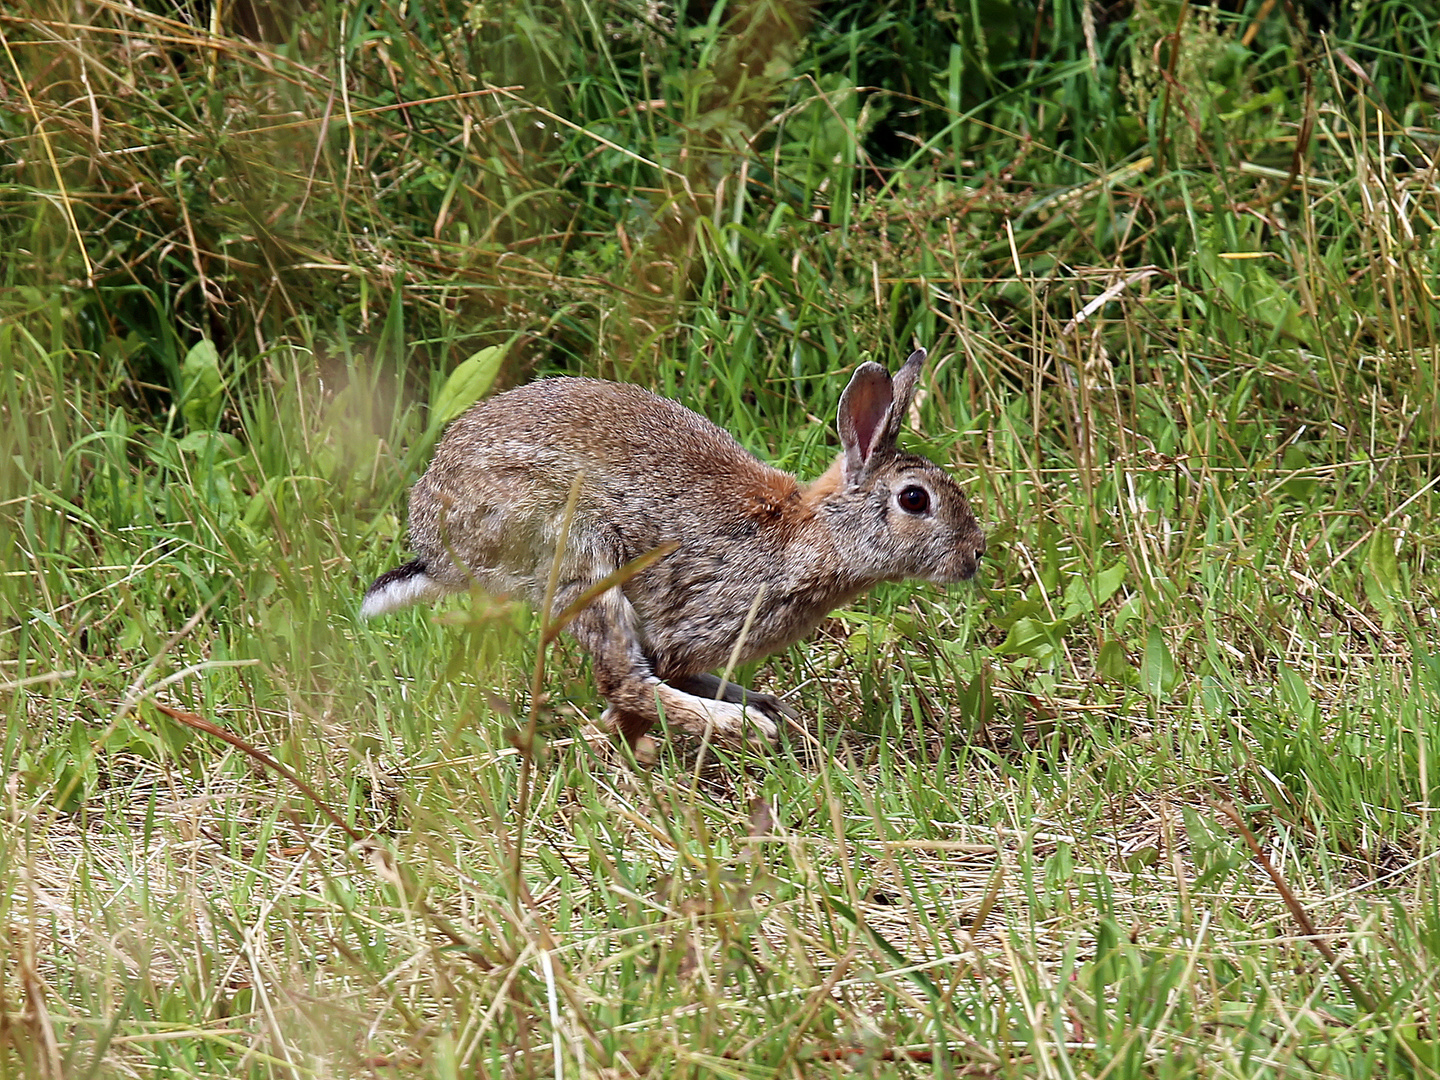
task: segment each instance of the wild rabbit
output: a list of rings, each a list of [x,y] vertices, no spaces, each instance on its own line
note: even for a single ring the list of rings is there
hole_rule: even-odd
[[[838,425],[843,451],[828,471],[808,485],[755,459],[721,428],[679,404],[635,386],[577,377],[542,379],[477,404],[448,427],[429,468],[410,493],[410,536],[417,558],[378,577],[364,595],[363,617],[478,586],[542,603],[574,476],[583,475],[554,603],[556,613],[631,559],[673,542],[676,550],[592,602],[568,628],[591,658],[598,689],[609,704],[603,719],[632,744],[661,719],[684,731],[733,743],[757,736],[772,740],[787,708],[771,695],[753,693],[709,673],[729,660],[754,607],[738,658],[743,662],[772,653],[811,632],[826,614],[882,581],[919,578],[945,584],[974,576],[985,538],[959,486],[931,461],[899,450],[896,440],[927,355],[921,348],[893,376],[873,361],[860,365],[840,399]]]

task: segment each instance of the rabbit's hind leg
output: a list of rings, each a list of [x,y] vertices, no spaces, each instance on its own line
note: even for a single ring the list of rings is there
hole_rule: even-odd
[[[785,720],[798,720],[800,715],[786,702],[777,696],[750,690],[742,685],[729,681],[722,682],[719,676],[709,673],[700,673],[693,675],[669,680],[670,685],[682,691],[707,700],[719,699],[734,704],[745,705],[763,712],[778,724]]]
[[[659,680],[644,653],[637,614],[620,589],[610,589],[577,616],[568,629],[590,657],[598,689],[609,705],[605,719],[632,745],[663,717],[667,723],[688,733],[738,745],[751,741],[771,742],[777,734],[776,724],[756,703],[748,706],[741,700],[705,698]],[[588,583],[583,582],[572,585],[555,598],[555,610],[563,610],[569,601],[565,594],[579,595]]]
[[[736,746],[751,744],[767,747],[773,743],[779,733],[776,723],[753,699],[749,705],[740,701],[695,695],[651,676],[647,680],[648,688],[668,724],[693,735]]]

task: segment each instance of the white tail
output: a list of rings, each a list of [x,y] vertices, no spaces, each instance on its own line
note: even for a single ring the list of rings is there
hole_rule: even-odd
[[[423,601],[432,601],[441,597],[446,591],[427,574],[422,563],[416,560],[388,571],[375,580],[365,593],[361,610],[362,618],[369,619],[385,613]]]

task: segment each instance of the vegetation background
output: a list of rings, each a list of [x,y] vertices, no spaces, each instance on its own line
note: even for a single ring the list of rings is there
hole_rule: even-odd
[[[253,1076],[1433,1076],[1440,1067],[1439,686],[1434,565],[1440,458],[1440,7],[1428,0],[1321,3],[663,0],[20,1],[0,13],[0,683],[6,712],[0,860],[0,1076]],[[976,588],[887,587],[752,674],[759,688],[788,689],[805,717],[773,757],[718,757],[672,739],[654,768],[637,770],[604,738],[581,656],[562,640],[547,657],[528,613],[486,599],[359,625],[362,588],[403,555],[403,499],[448,415],[488,387],[566,370],[636,380],[683,400],[780,465],[813,476],[834,452],[833,410],[849,370],[867,356],[895,363],[917,343],[933,349],[910,440],[955,470],[992,532]]]

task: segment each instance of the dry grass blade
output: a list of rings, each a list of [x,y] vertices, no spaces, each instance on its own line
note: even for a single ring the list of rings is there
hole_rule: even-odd
[[[1211,803],[1214,809],[1225,816],[1242,836],[1257,862],[1266,873],[1301,930],[1304,938],[1312,944],[1362,1007],[1372,1013],[1379,1012],[1380,1005],[1370,993],[1349,971],[1343,960],[1335,953],[1326,936],[1321,933],[1282,875],[1281,875],[1239,813],[1231,803]]]
[[[355,842],[360,843],[367,838],[347,823],[319,794],[314,788],[290,769],[270,755],[216,724],[197,715],[152,700],[151,705],[162,714],[181,724],[209,735],[238,749],[287,781],[310,800],[315,807]]]

